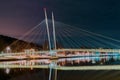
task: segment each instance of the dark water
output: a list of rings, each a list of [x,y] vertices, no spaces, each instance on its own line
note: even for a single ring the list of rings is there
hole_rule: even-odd
[[[94,70],[96,71],[92,70],[93,71],[89,70],[84,71],[86,70],[81,71],[81,70],[79,71],[58,71],[58,73],[57,80],[120,80],[120,71],[114,70],[105,70],[107,71],[103,70],[105,71],[101,70],[100,71]],[[36,69],[32,70],[28,69],[19,70],[17,69],[13,69],[15,70],[10,70],[12,71],[8,74],[6,74],[5,75],[4,70],[0,70],[0,80],[48,80],[49,71],[45,69]],[[54,75],[53,78],[52,80],[54,80]]]
[[[62,70],[58,70],[57,73],[57,80],[120,80],[120,70],[72,70],[66,71]],[[49,74],[49,69],[44,69],[34,68],[30,67],[32,68],[2,68],[0,70],[0,80],[48,80]],[[120,63],[120,56],[102,56],[100,57],[85,57],[69,58],[64,58],[56,60],[57,63],[55,63],[59,66],[86,66],[90,65],[88,66],[101,65],[119,65]],[[29,60],[25,61],[27,60],[21,61],[23,60],[16,62],[18,61],[1,62],[0,64],[9,65],[15,64],[16,65],[32,65],[30,66],[37,65],[49,65],[52,61],[48,59],[42,59],[40,60]],[[55,76],[55,71],[53,68],[52,72],[52,76],[51,80],[54,80]]]

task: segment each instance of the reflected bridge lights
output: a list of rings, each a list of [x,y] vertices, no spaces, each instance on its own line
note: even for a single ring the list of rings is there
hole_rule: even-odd
[[[9,74],[10,72],[10,68],[6,68],[5,71],[6,74]]]
[[[56,67],[57,65],[55,61],[53,61],[49,64],[49,68],[53,68],[52,69]]]

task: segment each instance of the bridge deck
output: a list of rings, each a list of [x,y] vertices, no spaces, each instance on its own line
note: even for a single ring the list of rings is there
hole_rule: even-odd
[[[74,51],[89,52],[109,52],[114,53],[115,52],[120,53],[120,49],[59,49],[57,50],[53,50],[53,52],[58,52],[71,51],[71,52]],[[37,51],[33,52],[22,52],[10,53],[6,53],[0,54],[0,56],[13,55],[18,55],[31,54],[39,54],[50,53],[50,51]]]
[[[120,65],[102,65],[98,66],[77,66],[79,67],[73,66],[71,67],[69,66],[65,67],[67,66],[62,67],[64,66],[57,66],[54,68],[52,69],[63,70],[120,70]],[[26,66],[22,65],[0,65],[0,68],[34,68],[47,69],[49,68],[49,65],[33,65],[35,66],[31,65],[33,66],[29,65],[31,66],[24,65]]]

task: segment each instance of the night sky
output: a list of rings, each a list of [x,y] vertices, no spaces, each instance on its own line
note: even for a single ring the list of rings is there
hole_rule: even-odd
[[[53,11],[55,16],[55,20],[58,21],[63,22],[63,23],[78,27],[95,32],[109,36],[114,38],[118,38],[119,40],[120,34],[119,28],[120,30],[120,0],[0,0],[0,33],[6,35],[16,36],[20,36],[24,34],[27,31],[39,23],[43,20],[44,20],[44,15],[43,8],[47,7],[47,10],[49,18],[51,18],[50,16],[51,11]]]

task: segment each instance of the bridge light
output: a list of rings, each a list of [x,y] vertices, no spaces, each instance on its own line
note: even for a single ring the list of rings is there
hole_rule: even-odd
[[[11,51],[11,50],[10,46],[7,46],[6,49],[6,53],[10,53]]]

